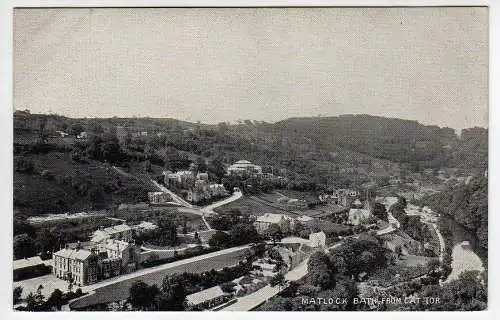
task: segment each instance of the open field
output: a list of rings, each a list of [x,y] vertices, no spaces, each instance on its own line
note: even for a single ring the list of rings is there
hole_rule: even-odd
[[[108,165],[100,162],[90,160],[85,163],[79,163],[72,160],[69,152],[58,152],[52,151],[45,154],[29,154],[29,157],[19,156],[14,156],[14,163],[20,165],[23,161],[33,164],[32,172],[14,172],[14,204],[18,213],[28,216],[69,212],[77,212],[85,210],[100,209],[115,206],[121,203],[135,203],[147,200],[147,191],[156,191],[154,187],[141,180],[125,177],[119,174]]]
[[[431,259],[429,258],[418,256],[411,256],[404,260],[399,260],[393,265],[388,265],[386,268],[378,270],[370,276],[369,280],[372,284],[383,287],[387,287],[404,281],[408,281],[415,278],[425,275],[427,270],[426,271],[425,263]]]
[[[229,214],[240,213],[244,215],[262,215],[266,213],[275,213],[280,214],[289,213],[291,212],[280,208],[277,205],[262,199],[256,196],[243,196],[243,197],[233,202],[217,208],[214,211],[220,214]]]

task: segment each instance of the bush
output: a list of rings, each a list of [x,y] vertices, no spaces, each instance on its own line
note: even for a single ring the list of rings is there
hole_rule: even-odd
[[[242,278],[239,283],[243,285],[246,284],[251,284],[253,279],[251,278],[253,277],[247,276],[246,276]]]
[[[49,274],[52,272],[52,267],[44,265],[37,265],[37,266],[15,270],[13,272],[13,277],[14,281],[19,281],[33,278],[38,277]]]
[[[220,286],[223,291],[227,293],[231,293],[235,291],[234,287],[237,285],[233,282],[227,282],[220,285]]]

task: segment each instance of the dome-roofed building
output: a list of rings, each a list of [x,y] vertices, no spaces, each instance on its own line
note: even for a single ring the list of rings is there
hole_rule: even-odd
[[[250,161],[244,160],[239,160],[232,165],[228,168],[227,172],[229,175],[234,174],[240,174],[245,173],[249,174],[254,173],[258,173],[258,174],[262,173],[262,167],[257,165],[252,164]]]

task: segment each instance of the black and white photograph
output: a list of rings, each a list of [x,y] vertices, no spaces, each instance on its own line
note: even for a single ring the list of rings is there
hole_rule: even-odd
[[[489,10],[488,6],[439,6],[431,7],[18,7],[12,9],[12,93],[13,163],[12,209],[12,263],[12,312],[145,311],[485,311],[488,307],[488,230]]]

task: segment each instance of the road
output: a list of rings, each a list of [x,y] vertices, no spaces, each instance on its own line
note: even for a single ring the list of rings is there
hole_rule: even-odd
[[[180,205],[181,205],[188,208],[193,208],[196,207],[186,201],[176,194],[168,189],[164,186],[160,184],[156,181],[152,179],[151,178],[151,182],[159,189],[163,192],[164,192],[170,195],[174,201]]]
[[[230,305],[225,308],[218,310],[221,311],[249,311],[256,308],[263,303],[276,295],[285,289],[288,285],[271,287],[272,286],[268,285],[267,286],[253,293],[243,297],[239,298],[236,303]],[[290,271],[284,276],[287,281],[295,281],[300,279],[307,274],[307,267],[308,259],[306,259],[294,269]]]
[[[202,215],[206,215],[215,214],[214,209],[215,209],[219,207],[230,203],[239,199],[243,196],[242,192],[238,191],[239,192],[234,192],[231,196],[225,199],[215,202],[200,209]]]
[[[398,202],[398,198],[396,197],[387,197],[383,198],[377,198],[376,200],[385,205],[387,209],[388,219],[389,224],[386,228],[377,231],[377,235],[383,235],[391,233],[395,231],[400,228],[400,224],[398,220],[394,217],[390,211],[391,206]]]
[[[432,226],[436,233],[437,234],[440,246],[440,250],[439,261],[442,262],[444,257],[445,246],[445,242],[443,237],[436,223],[430,223],[431,227]]]
[[[82,287],[82,292],[89,292],[89,294],[71,302],[70,306],[72,309],[123,300],[128,298],[130,287],[137,281],[143,281],[150,285],[156,284],[160,286],[165,275],[185,272],[194,273],[200,273],[214,269],[219,269],[237,264],[239,261],[243,260],[250,247],[251,246],[247,245],[227,249],[162,265],[155,267],[139,270],[133,273],[127,274],[87,286]]]

